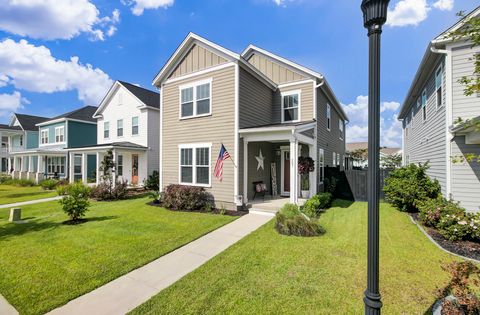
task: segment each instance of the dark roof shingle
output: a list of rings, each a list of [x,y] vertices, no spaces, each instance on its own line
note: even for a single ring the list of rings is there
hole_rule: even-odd
[[[127,82],[121,81],[117,81],[121,84],[126,88],[148,107],[159,108],[160,106],[160,97],[159,93],[140,87],[137,86]]]
[[[49,120],[61,119],[62,118],[67,118],[79,120],[92,122],[96,122],[97,121],[94,117],[93,119],[93,114],[95,113],[98,108],[95,106],[85,106],[83,107],[75,110],[55,117]]]
[[[16,113],[15,115],[20,124],[24,130],[35,131],[39,130],[38,129],[37,124],[47,121],[50,118],[43,117]]]

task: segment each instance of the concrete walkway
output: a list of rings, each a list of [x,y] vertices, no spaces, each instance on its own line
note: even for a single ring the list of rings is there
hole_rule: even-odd
[[[62,198],[61,196],[57,196],[55,197],[46,198],[40,199],[27,201],[9,204],[0,205],[0,209],[17,207],[21,206],[34,204],[46,202],[51,201],[58,200]]]
[[[63,306],[52,311],[47,314],[93,314],[98,315],[117,314],[124,314],[145,302],[161,291],[174,283],[235,243],[273,218],[274,216],[254,214],[250,213],[164,256],[111,282],[72,301]]]
[[[8,302],[0,293],[0,314],[5,315],[17,315],[19,314],[15,308],[10,304]]]

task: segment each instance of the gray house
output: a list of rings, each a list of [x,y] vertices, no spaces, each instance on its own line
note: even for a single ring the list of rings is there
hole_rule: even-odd
[[[399,118],[403,123],[403,160],[405,164],[423,162],[430,162],[429,175],[440,182],[444,196],[451,197],[470,211],[479,211],[480,203],[480,167],[477,162],[456,162],[452,159],[470,153],[480,154],[480,134],[476,130],[464,128],[454,125],[458,118],[467,119],[478,119],[480,115],[480,95],[464,96],[464,87],[458,80],[464,76],[471,76],[474,71],[474,64],[473,57],[480,52],[480,47],[474,47],[467,41],[451,41],[446,34],[462,27],[465,19],[480,14],[480,7],[472,11],[469,15],[435,38],[430,42],[405,100],[400,111]]]
[[[170,184],[178,184],[203,187],[213,195],[217,205],[232,209],[246,205],[254,201],[255,191],[258,187],[254,183],[262,182],[268,195],[283,196],[285,201],[297,203],[300,195],[300,179],[297,166],[299,156],[309,156],[316,161],[316,169],[309,177],[309,194],[316,193],[321,187],[324,166],[343,165],[345,150],[345,123],[348,119],[341,106],[323,75],[265,50],[251,45],[240,54],[231,51],[190,32],[152,82],[161,91],[160,106],[160,189]],[[232,159],[224,162],[223,179],[216,178],[213,173],[222,143],[228,151]]]

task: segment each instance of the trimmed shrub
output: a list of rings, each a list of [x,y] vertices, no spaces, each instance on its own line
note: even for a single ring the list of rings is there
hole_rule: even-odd
[[[147,190],[158,191],[159,191],[159,172],[157,171],[153,171],[151,175],[148,176],[148,179],[145,180],[144,186]]]
[[[203,187],[186,186],[184,185],[173,184],[164,188],[164,190],[161,196],[161,204],[165,207],[172,210],[180,210],[189,211],[202,210],[212,208],[213,202],[213,198],[211,194],[207,193]]]
[[[317,218],[322,212],[324,210],[329,207],[332,198],[332,194],[327,192],[328,193],[322,193],[315,195],[306,201],[303,207],[302,212],[311,218]]]
[[[389,176],[385,181],[384,191],[387,201],[402,211],[411,212],[418,212],[418,205],[429,199],[435,199],[441,195],[441,188],[439,182],[436,180],[431,180],[429,176],[425,173],[429,167],[427,163],[423,164],[419,163],[418,165],[412,164],[392,171]]]
[[[440,222],[441,218],[447,215],[459,216],[463,216],[466,210],[459,206],[459,204],[452,201],[447,200],[443,197],[439,197],[435,199],[430,199],[423,201],[418,205],[419,213],[419,217],[423,224],[430,227],[437,227],[438,223]]]
[[[0,184],[8,184],[6,183],[11,182],[12,178],[10,175],[4,174],[0,174]]]
[[[90,196],[94,199],[102,201],[117,200],[125,199],[127,196],[127,181],[118,181],[114,187],[112,187],[111,183],[107,181],[108,182],[102,182],[91,190]]]
[[[313,236],[317,236],[325,233],[324,228],[319,224],[318,220],[314,219],[310,219],[300,212],[299,207],[295,205],[291,204],[285,204],[276,215],[276,219],[275,228],[280,234],[286,235],[303,236],[308,237]]]
[[[40,186],[45,190],[52,190],[56,189],[56,188],[59,183],[59,181],[54,179],[46,179],[40,183]]]
[[[60,196],[64,196],[58,201],[62,206],[63,210],[69,217],[71,221],[76,221],[85,215],[85,213],[90,205],[88,198],[90,194],[90,188],[82,183],[81,182],[77,182],[72,184],[64,186],[60,186],[57,190],[57,192]]]

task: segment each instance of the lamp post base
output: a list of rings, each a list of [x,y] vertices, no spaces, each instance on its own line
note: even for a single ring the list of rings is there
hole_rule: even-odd
[[[382,303],[381,300],[381,295],[365,291],[364,295],[365,313],[367,315],[377,315],[381,314]]]

